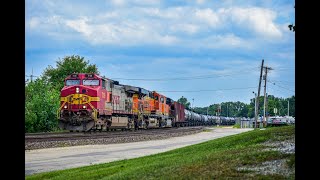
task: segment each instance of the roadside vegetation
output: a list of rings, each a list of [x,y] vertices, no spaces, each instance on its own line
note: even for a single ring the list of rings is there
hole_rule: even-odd
[[[234,125],[233,128],[240,128],[240,124],[238,123]]]
[[[295,175],[294,171],[295,165],[295,156],[294,152],[288,153],[275,149],[276,143],[281,143],[289,140],[294,141],[295,131],[295,126],[287,126],[283,127],[272,127],[261,130],[257,129],[252,131],[208,141],[203,143],[158,154],[129,160],[123,160],[109,163],[51,172],[26,176],[26,179],[119,179],[213,179],[295,179]],[[281,172],[276,169],[271,170],[255,171],[255,169],[268,162],[275,163],[280,161],[285,163],[281,165],[273,165],[272,168],[285,168]],[[270,147],[266,144],[274,144]]]
[[[82,57],[78,56],[67,56],[62,59],[57,61],[56,68],[49,66],[45,69],[42,75],[38,78],[32,81],[27,81],[25,85],[25,133],[44,132],[61,131],[58,127],[58,122],[56,117],[57,113],[60,103],[60,92],[63,87],[64,83],[64,79],[69,75],[76,72],[90,73],[88,72],[98,73],[98,70],[96,66],[91,64]]]

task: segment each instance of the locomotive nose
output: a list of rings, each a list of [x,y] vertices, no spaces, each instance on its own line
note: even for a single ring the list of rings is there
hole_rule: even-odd
[[[87,93],[87,89],[83,87],[79,86],[75,87],[72,91],[76,94],[86,94]]]

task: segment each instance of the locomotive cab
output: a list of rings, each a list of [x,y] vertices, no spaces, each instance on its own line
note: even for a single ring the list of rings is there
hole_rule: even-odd
[[[82,73],[78,74],[73,74],[69,76],[65,79],[65,85],[61,91],[61,102],[60,107],[58,110],[59,128],[66,129],[78,131],[85,131],[92,128],[97,117],[99,113],[100,106],[99,102],[104,100],[106,101],[108,100],[106,96],[107,92],[105,86],[103,89],[102,82],[102,78],[96,75],[92,74],[87,74]],[[104,94],[100,99],[100,94]]]

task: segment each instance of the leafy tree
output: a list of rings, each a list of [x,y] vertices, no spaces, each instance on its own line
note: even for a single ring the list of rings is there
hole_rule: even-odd
[[[59,108],[60,102],[60,91],[64,84],[64,79],[69,75],[75,72],[80,73],[99,73],[97,69],[96,65],[89,64],[84,58],[77,55],[73,55],[71,56],[67,56],[60,60],[60,58],[57,62],[56,69],[49,65],[44,71],[42,76],[34,81],[26,84],[25,89],[25,132],[35,132],[54,131],[58,129],[58,122],[56,116],[57,109]]]
[[[56,130],[58,126],[57,125],[58,123],[56,117],[56,112],[59,107],[60,97],[60,92],[52,87],[52,85],[42,78],[39,78],[34,81],[27,84],[25,88],[25,132],[44,132],[49,131]]]
[[[235,102],[223,102],[220,104],[213,104],[209,106],[208,111],[208,115],[216,115],[219,105],[221,105],[221,111],[220,116],[239,117],[246,117],[253,118],[255,115],[255,100],[253,97],[248,105],[239,101]],[[268,95],[267,102],[268,100],[268,107],[267,112],[269,116],[273,116],[275,115],[274,110],[276,107],[278,111],[276,115],[284,116],[287,115],[288,108],[288,102],[289,100],[290,116],[295,116],[295,96],[290,97],[285,99],[283,98],[274,97],[273,95]],[[264,101],[264,97],[260,95],[259,100],[259,116],[262,116],[263,114]],[[207,115],[207,107],[195,107],[194,110],[196,113],[203,114]]]
[[[272,95],[268,95],[267,101],[268,103],[268,107],[267,112],[269,115],[270,116],[274,116],[276,115],[283,116],[287,115],[288,107],[288,99],[289,101],[289,105],[290,111],[289,109],[290,116],[295,116],[295,96],[293,96],[289,98],[284,99],[282,98],[275,97]],[[264,98],[262,95],[259,99],[259,114],[263,116]],[[249,110],[251,107],[253,112],[254,111],[254,103],[250,103],[250,105]],[[253,117],[255,113],[251,112],[249,112],[250,116],[248,115],[249,117]],[[277,113],[274,113],[274,108],[278,109],[277,110]],[[251,101],[252,102],[254,101],[254,97]]]
[[[182,96],[182,97],[177,100],[177,102],[178,102],[184,105],[186,109],[190,109],[190,102],[188,102],[187,98],[186,98]]]
[[[201,114],[206,115],[207,113],[207,107],[195,107],[194,106],[193,111],[199,114]]]
[[[55,89],[60,91],[63,88],[64,84],[64,79],[69,75],[75,72],[78,73],[99,73],[96,65],[94,64],[89,64],[89,61],[86,61],[84,58],[77,55],[73,55],[71,56],[67,56],[65,57],[61,60],[56,61],[57,64],[55,69],[49,65],[45,70],[43,73],[43,77],[49,81],[53,86]]]

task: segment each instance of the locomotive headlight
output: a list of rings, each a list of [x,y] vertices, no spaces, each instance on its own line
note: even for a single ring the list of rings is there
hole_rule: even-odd
[[[65,110],[67,107],[67,105],[65,105],[64,108]]]
[[[87,106],[83,105],[83,109],[86,109],[86,107]]]
[[[79,93],[79,88],[77,87],[76,89],[76,93]]]

